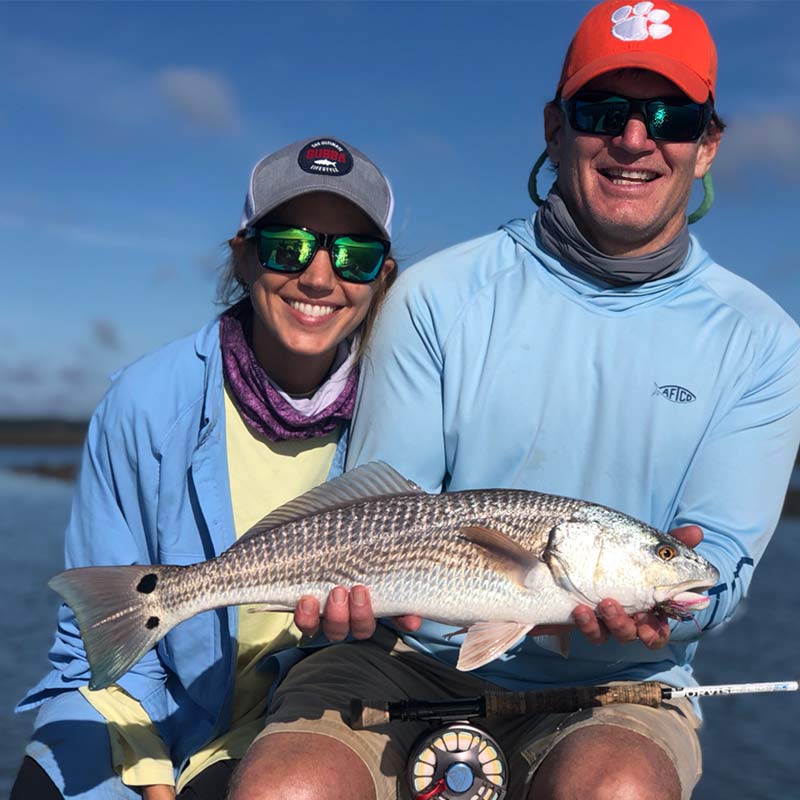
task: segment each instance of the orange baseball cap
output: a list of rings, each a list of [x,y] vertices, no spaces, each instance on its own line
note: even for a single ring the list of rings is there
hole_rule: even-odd
[[[561,96],[567,100],[594,77],[621,68],[639,68],[656,72],[674,83],[693,101],[702,103],[714,96],[717,66],[716,48],[704,20],[693,10],[667,0],[626,4],[617,0],[607,0],[591,9],[581,23],[567,51],[558,87]]]

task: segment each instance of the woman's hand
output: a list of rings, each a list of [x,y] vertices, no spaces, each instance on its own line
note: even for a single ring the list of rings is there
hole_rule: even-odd
[[[141,791],[143,800],[175,800],[176,795],[174,786],[161,784],[142,786]]]
[[[330,641],[342,641],[350,633],[356,639],[367,639],[375,632],[376,624],[368,589],[362,585],[354,585],[349,592],[342,586],[337,586],[330,592],[325,605],[324,614],[320,616],[320,605],[316,598],[309,596],[301,596],[294,613],[294,622],[304,635],[313,637],[319,630],[321,621],[322,631]],[[403,629],[410,632],[418,629],[422,621],[421,617],[414,615],[395,616],[395,622]]]

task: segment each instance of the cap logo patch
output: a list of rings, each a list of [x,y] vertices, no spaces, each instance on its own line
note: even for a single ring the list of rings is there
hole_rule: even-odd
[[[633,6],[627,5],[620,7],[611,15],[612,27],[612,34],[617,38],[623,41],[641,41],[648,38],[659,39],[664,38],[672,33],[672,27],[664,23],[670,18],[669,12],[661,9],[656,9],[653,2],[639,2]]]
[[[340,143],[334,140],[325,139],[311,141],[301,149],[298,158],[298,163],[301,169],[309,173],[336,176],[345,175],[351,171],[353,164],[353,158],[349,151]]]

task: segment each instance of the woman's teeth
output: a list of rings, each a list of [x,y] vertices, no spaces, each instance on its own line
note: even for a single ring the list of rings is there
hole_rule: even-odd
[[[320,317],[332,314],[338,309],[334,306],[320,305],[314,305],[307,303],[289,300],[288,303],[292,308],[305,315],[315,317]]]
[[[622,169],[608,169],[602,171],[604,175],[616,185],[625,185],[633,183],[643,183],[650,182],[659,176],[655,173],[650,171]]]

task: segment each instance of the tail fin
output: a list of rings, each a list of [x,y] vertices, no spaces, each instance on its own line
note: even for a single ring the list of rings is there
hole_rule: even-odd
[[[173,566],[134,565],[110,567],[86,567],[67,570],[52,578],[48,585],[62,596],[75,614],[93,675],[89,685],[91,689],[102,689],[113,683],[126,672],[172,628],[182,619],[164,607],[160,584],[163,576],[182,568]]]

